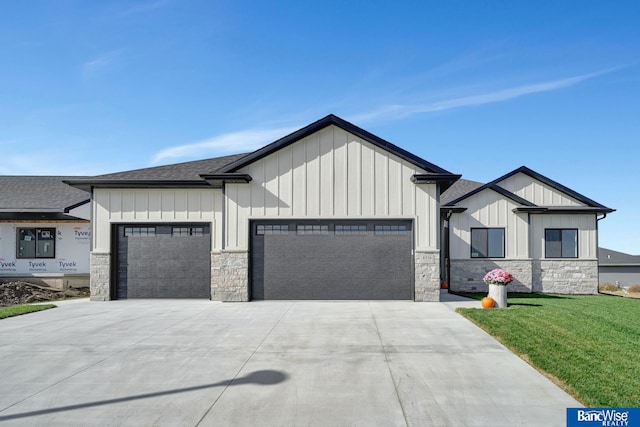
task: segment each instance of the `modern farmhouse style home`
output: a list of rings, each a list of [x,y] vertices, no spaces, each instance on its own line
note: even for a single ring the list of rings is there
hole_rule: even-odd
[[[459,177],[333,115],[329,115],[251,154],[68,181],[71,185],[92,191],[93,221],[93,244],[91,254],[91,290],[93,299],[144,297],[205,297],[225,301],[246,301],[252,299],[400,299],[421,301],[438,300],[440,287],[439,218],[439,194]]]
[[[208,298],[221,301],[238,301],[280,299],[396,299],[437,302],[442,280],[449,281],[453,289],[480,289],[483,274],[497,264],[513,270],[519,290],[548,292],[589,293],[597,292],[597,217],[613,211],[523,167],[489,184],[474,183],[414,155],[332,114],[251,153],[65,181],[70,185],[90,192],[92,202],[91,295],[94,300],[129,298]],[[455,196],[442,203],[447,194]]]

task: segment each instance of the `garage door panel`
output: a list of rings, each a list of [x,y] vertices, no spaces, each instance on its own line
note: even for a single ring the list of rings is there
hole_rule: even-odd
[[[148,236],[132,235],[125,236],[125,226],[118,226],[118,248],[116,294],[118,298],[210,298],[210,248],[209,227],[205,225],[178,225],[187,229],[194,226],[204,229],[204,235],[185,235],[173,234],[173,226],[157,225],[155,235]],[[155,227],[144,225],[141,227]]]
[[[335,223],[327,222],[329,230],[327,234],[308,235],[296,233],[296,224],[292,223],[288,234],[260,235],[252,234],[252,299],[412,299],[412,261],[411,257],[412,239],[409,231],[402,235],[379,235],[374,232],[374,225],[368,222],[366,235],[335,234]],[[410,222],[404,222],[405,227],[410,230]]]

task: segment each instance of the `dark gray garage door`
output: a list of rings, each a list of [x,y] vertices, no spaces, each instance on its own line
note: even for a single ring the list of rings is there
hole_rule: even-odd
[[[116,295],[117,299],[134,298],[210,298],[210,226],[195,224],[179,225],[160,225],[116,225],[117,240],[116,273]]]
[[[251,267],[252,299],[261,300],[283,299],[382,300],[400,299],[405,300],[412,299],[413,274],[412,261],[412,234],[411,221],[257,221],[251,225]]]

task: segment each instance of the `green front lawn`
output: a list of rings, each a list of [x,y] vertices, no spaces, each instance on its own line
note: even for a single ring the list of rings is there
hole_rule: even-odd
[[[479,309],[459,308],[457,311],[477,324],[531,364],[555,380],[567,391],[584,404],[591,407],[640,407],[640,301],[612,296],[581,296],[522,294],[508,294],[509,309]]]
[[[17,305],[6,307],[0,307],[0,319],[16,316],[28,313],[33,312],[49,309],[56,306],[53,304],[39,304],[37,305]]]

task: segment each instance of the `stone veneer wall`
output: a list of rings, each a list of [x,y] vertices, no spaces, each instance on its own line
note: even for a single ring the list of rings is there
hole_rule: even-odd
[[[213,252],[211,255],[211,299],[215,301],[249,301],[248,274],[248,252]]]
[[[514,280],[507,288],[508,292],[532,292],[532,260],[513,260],[483,259],[451,260],[451,261],[451,275],[449,285],[452,291],[461,292],[488,292],[488,285],[485,284],[482,279],[487,272],[496,268],[501,268],[506,270],[514,276]]]
[[[110,291],[111,253],[104,253],[90,252],[90,301],[107,301],[111,299]]]
[[[537,260],[533,262],[533,291],[543,293],[576,294],[596,294],[598,291],[598,264],[597,260],[562,259],[564,260]]]
[[[439,252],[421,252],[415,251],[415,301],[423,302],[424,301],[439,301],[440,295],[440,257]]]

